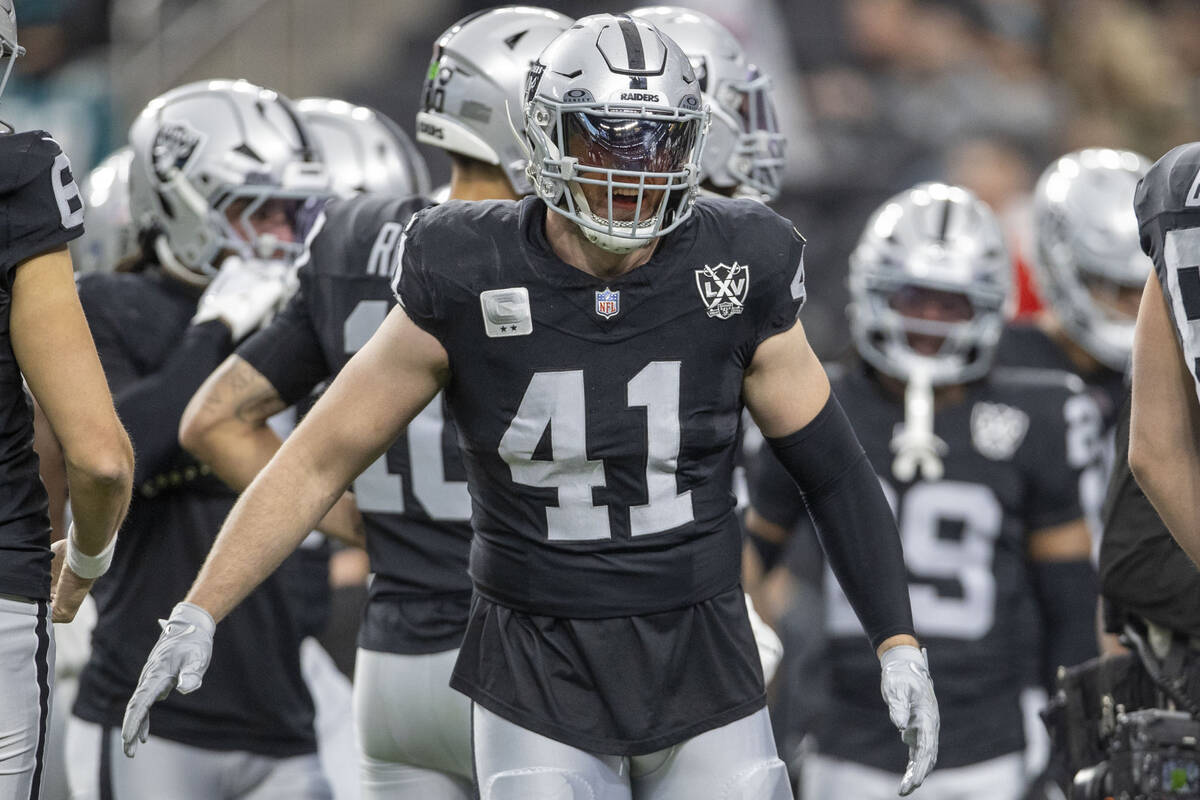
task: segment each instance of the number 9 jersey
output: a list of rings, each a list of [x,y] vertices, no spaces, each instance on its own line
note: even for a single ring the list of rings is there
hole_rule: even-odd
[[[904,425],[904,402],[887,393],[865,366],[833,376],[832,386],[851,420],[896,515],[908,573],[910,599],[917,635],[928,648],[930,672],[935,678],[942,721],[938,765],[944,769],[975,764],[1021,750],[1025,743],[1019,697],[1026,680],[1025,653],[1030,637],[1023,627],[1022,601],[1034,590],[1027,552],[1029,534],[1080,519],[1079,472],[1094,461],[1100,429],[1100,411],[1076,375],[1052,370],[993,368],[985,378],[965,385],[963,400],[936,411],[933,431],[946,445],[941,480],[900,480],[893,475],[892,440]],[[815,732],[822,754],[897,774],[904,773],[906,753],[878,697],[879,665],[849,604],[827,568],[825,578],[825,620],[833,685],[830,703]],[[767,447],[750,463],[750,504],[764,519],[786,528],[809,520],[797,488]]]
[[[47,498],[39,477],[38,459],[31,446],[33,434],[32,410],[11,345],[10,318],[13,285],[17,267],[31,258],[59,248],[83,233],[83,205],[67,159],[56,141],[42,130],[0,135],[0,344],[0,462],[0,592],[32,599],[50,598],[49,566],[50,562]]]
[[[481,631],[474,611],[456,673],[457,688],[522,726],[588,750],[616,754],[671,744],[687,725],[657,704],[673,691],[685,703],[716,703],[712,719],[740,704],[761,706],[762,684],[740,590],[740,531],[730,479],[739,439],[743,374],[761,341],[792,327],[803,302],[802,239],[788,222],[753,200],[697,200],[693,218],[662,239],[647,264],[607,280],[568,266],[557,257],[545,237],[547,206],[535,197],[513,202],[448,203],[416,214],[406,233],[394,286],[409,318],[439,340],[449,355],[451,378],[444,392],[458,424],[473,506],[470,572],[478,596],[526,619],[559,619],[563,638],[541,649],[581,647],[564,671],[588,661],[593,692],[579,692],[579,709],[606,695],[605,680],[616,682],[638,724],[578,722],[586,713],[559,715],[560,728],[545,724],[554,688],[507,688],[527,666],[513,662],[511,675],[501,675],[488,657],[469,663]],[[743,641],[746,671],[727,678],[743,695],[726,697],[726,685],[691,697],[687,675],[655,675],[653,687],[636,678],[654,670],[658,651],[612,675],[595,660],[604,623],[691,608],[732,592],[739,606],[726,621],[738,631],[714,633],[714,639]],[[618,634],[609,630],[611,657],[630,658]],[[694,650],[689,675],[703,669],[706,656]],[[722,664],[703,680],[720,684]]]

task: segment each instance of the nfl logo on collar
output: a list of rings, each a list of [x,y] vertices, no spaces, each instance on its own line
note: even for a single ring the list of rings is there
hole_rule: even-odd
[[[606,288],[595,292],[595,307],[596,313],[606,319],[610,319],[619,313],[619,300],[620,292]]]

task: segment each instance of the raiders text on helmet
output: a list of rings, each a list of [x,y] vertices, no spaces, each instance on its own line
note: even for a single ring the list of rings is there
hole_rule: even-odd
[[[1098,301],[1102,295],[1122,288],[1140,290],[1154,265],[1141,251],[1133,199],[1138,182],[1151,166],[1146,158],[1129,150],[1087,149],[1066,154],[1049,166],[1038,181],[1034,199],[1035,255],[1033,261],[1039,288],[1069,336],[1096,359],[1114,370],[1124,370],[1132,349],[1135,320]]]
[[[692,65],[678,45],[646,21],[625,15],[602,14],[583,18],[548,47],[530,71],[526,94],[525,131],[530,150],[529,174],[535,190],[553,212],[564,215],[576,223],[591,242],[613,252],[629,252],[674,229],[690,215],[700,176],[699,162],[708,116]],[[657,100],[627,99],[632,95],[655,96]]]
[[[184,281],[203,285],[216,273],[221,254],[235,251],[246,257],[297,256],[302,249],[302,231],[297,231],[296,242],[284,243],[271,236],[259,236],[251,224],[252,216],[270,200],[289,202],[293,219],[306,203],[329,192],[328,174],[292,102],[275,92],[243,81],[216,80],[192,83],[173,90],[151,101],[130,127],[130,144],[134,153],[130,174],[130,199],[134,224],[151,238],[155,253],[163,267]]]
[[[918,368],[933,385],[964,382],[981,377],[990,367],[1003,325],[1003,308],[1011,287],[1011,264],[996,215],[967,189],[939,183],[922,183],[891,198],[873,213],[849,261],[850,325],[856,348],[866,361],[881,372],[904,381]],[[897,292],[908,287],[962,295],[970,302],[971,317],[961,322],[929,321],[899,314],[891,305]],[[939,352],[929,355],[918,352],[910,345],[909,335],[943,338]]]
[[[529,194],[532,190],[526,178],[526,155],[514,131],[522,126],[522,92],[527,71],[546,45],[571,24],[570,18],[549,9],[526,6],[507,6],[480,12],[458,22],[437,39],[424,86],[421,111],[417,115],[417,141],[502,167],[517,194]]]
[[[679,44],[693,65],[703,96],[711,111],[711,121],[702,156],[702,192],[707,184],[722,192],[769,201],[778,197],[783,179],[785,137],[780,132],[769,78],[748,62],[741,46],[733,35],[717,21],[699,11],[675,6],[655,6],[634,10],[630,16],[648,21]]]
[[[427,194],[430,188],[428,169],[417,148],[399,126],[386,116],[369,108],[353,105],[341,100],[322,98],[306,98],[295,101],[296,107],[316,142],[328,170],[333,190],[342,197],[362,193],[380,193],[396,196]]]

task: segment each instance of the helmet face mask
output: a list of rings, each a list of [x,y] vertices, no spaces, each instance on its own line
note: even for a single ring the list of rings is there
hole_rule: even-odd
[[[674,43],[660,36],[654,26],[625,17],[598,14],[581,21],[548,48],[529,74],[525,127],[530,150],[529,176],[533,186],[551,210],[573,221],[591,243],[611,252],[625,253],[641,248],[680,225],[690,213],[699,181],[699,160],[708,120],[690,63]]]
[[[14,67],[17,58],[25,53],[24,48],[20,47],[17,40],[17,25],[14,0],[0,0],[0,58],[3,62],[3,73],[0,77],[0,95],[2,95]]]
[[[1087,148],[1058,158],[1041,176],[1034,194],[1034,221],[1036,249],[1033,265],[1039,288],[1067,335],[1093,357],[1112,370],[1124,370],[1132,349],[1137,299],[1153,264],[1142,252],[1132,202],[1137,182],[1150,166],[1148,159],[1131,151]]]
[[[165,270],[186,282],[203,286],[217,272],[221,259],[233,252],[245,258],[295,259],[303,252],[304,229],[329,191],[328,173],[309,142],[309,135],[289,101],[278,94],[242,81],[206,81],[182,86],[151,101],[131,126],[130,143],[134,153],[130,174],[130,205],[137,229],[152,232],[154,251]]]
[[[878,371],[905,382],[918,371],[934,385],[962,383],[982,377],[990,367],[1003,325],[1003,310],[1011,281],[1011,268],[998,222],[990,210],[965,189],[939,184],[921,184],[887,201],[871,218],[850,261],[850,327],[858,353]]]

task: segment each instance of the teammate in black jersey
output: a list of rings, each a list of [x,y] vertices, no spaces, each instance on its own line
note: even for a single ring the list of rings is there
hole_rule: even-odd
[[[137,272],[82,275],[80,293],[115,401],[138,454],[134,500],[110,574],[96,584],[95,595],[99,617],[68,732],[69,774],[74,797],[245,797],[326,798],[330,793],[316,758],[311,700],[301,677],[298,652],[302,630],[283,579],[268,580],[221,630],[227,646],[214,658],[205,697],[175,695],[155,715],[157,737],[141,759],[121,757],[117,728],[138,668],[155,641],[148,629],[190,581],[235,496],[177,445],[178,420],[195,387],[270,311],[281,296],[290,262],[301,250],[297,228],[306,201],[327,191],[328,178],[288,100],[247,82],[206,81],[181,87],[152,101],[131,127],[131,210],[141,230],[145,259]],[[173,616],[165,629],[213,625],[200,611],[188,617]]]
[[[0,242],[0,487],[0,691],[0,798],[36,798],[41,797],[54,668],[53,622],[71,620],[95,578],[108,568],[115,534],[128,507],[134,455],[118,418],[76,294],[67,242],[83,233],[83,206],[67,157],[45,131],[14,132],[10,128],[0,135],[0,213],[4,220]],[[52,560],[47,496],[39,477],[39,460],[34,448],[32,393],[60,441],[67,472],[74,522]],[[4,70],[0,93],[19,54],[15,13],[11,2],[0,4],[0,57]]]
[[[1147,282],[1137,318],[1133,357],[1133,401],[1130,434],[1129,464],[1138,482],[1164,522],[1195,563],[1200,561],[1200,380],[1200,266],[1200,143],[1193,142],[1174,148],[1155,163],[1137,187],[1135,206],[1143,248],[1156,267]]]
[[[1090,458],[1098,427],[1092,401],[1075,377],[1061,372],[991,368],[1011,273],[999,226],[990,210],[966,190],[942,184],[922,184],[887,201],[871,218],[850,263],[851,327],[862,362],[833,381],[895,511],[903,541],[915,626],[929,648],[944,720],[938,771],[925,784],[921,796],[1018,798],[1023,790],[1023,729],[1018,697],[1023,684],[1021,618],[1013,613],[1019,598],[1033,586],[1046,621],[1051,664],[1074,664],[1092,654],[1095,593],[1088,557],[1089,538],[1079,505],[1078,474]],[[895,746],[873,691],[874,669],[862,643],[862,632],[843,594],[829,581],[826,611],[833,689],[826,714],[815,730],[820,755],[805,773],[806,797],[887,798],[904,763],[904,750]],[[799,493],[773,456],[764,450],[751,485],[752,510],[746,520],[753,534],[777,541],[807,515]]]
[[[774,752],[761,675],[739,582],[740,529],[733,511],[730,472],[743,400],[808,495],[834,562],[882,660],[882,691],[913,752],[903,792],[921,783],[936,754],[937,702],[911,627],[898,537],[883,495],[795,318],[804,298],[802,240],[791,225],[755,201],[694,200],[705,115],[692,68],[676,45],[640,19],[599,14],[579,22],[549,45],[529,72],[524,115],[530,178],[538,197],[515,202],[449,203],[418,213],[408,225],[394,282],[400,302],[241,498],[188,599],[221,619],[441,388],[458,425],[472,500],[471,575],[475,593],[452,684],[472,697],[474,760],[481,797],[672,798],[676,797],[791,798],[785,767]],[[212,648],[208,631],[162,636],[127,714],[125,735],[135,739],[151,701],[179,679],[196,680],[193,659]]]
[[[422,412],[399,439],[355,481],[355,497],[364,519],[373,578],[359,642],[355,681],[355,712],[363,757],[361,770],[363,798],[412,798],[416,800],[466,800],[472,796],[469,700],[449,688],[449,677],[466,624],[471,589],[467,573],[470,503],[456,432],[440,398]],[[281,440],[265,425],[268,417],[337,373],[374,332],[396,301],[389,284],[400,234],[413,213],[430,203],[425,197],[376,192],[328,205],[299,274],[301,288],[270,326],[247,340],[200,388],[184,416],[181,432],[183,444],[233,486],[243,489],[278,448]],[[426,142],[441,145],[453,158],[450,199],[517,198],[529,191],[528,181],[516,166],[502,167],[513,136],[504,113],[487,123],[460,108],[511,109],[517,126],[525,71],[545,45],[570,24],[570,19],[545,9],[510,7],[478,14],[451,27],[438,41],[420,118]],[[443,102],[432,100],[435,88],[447,94]],[[444,133],[440,139],[427,133],[434,124]]]

